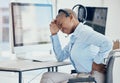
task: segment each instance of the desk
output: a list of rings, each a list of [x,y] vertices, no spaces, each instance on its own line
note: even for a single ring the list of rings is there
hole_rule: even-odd
[[[19,80],[18,78],[18,83],[22,83],[22,72],[36,70],[40,69],[44,69],[47,68],[49,73],[49,71],[56,71],[57,73],[58,69],[58,66],[61,66],[70,65],[70,62],[61,62],[51,61],[39,62],[35,62],[27,60],[10,60],[8,61],[0,61],[0,71],[13,72],[18,72],[19,75],[18,76]]]

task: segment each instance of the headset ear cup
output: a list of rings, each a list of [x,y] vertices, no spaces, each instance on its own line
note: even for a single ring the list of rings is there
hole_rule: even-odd
[[[84,19],[86,15],[85,14],[86,11],[85,10],[84,6],[80,5],[79,4],[78,11],[78,17],[80,22],[84,22],[85,19]]]
[[[78,16],[78,21],[83,23],[85,20],[86,19],[80,18]]]

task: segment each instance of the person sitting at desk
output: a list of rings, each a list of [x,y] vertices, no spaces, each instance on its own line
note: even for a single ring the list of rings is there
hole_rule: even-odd
[[[78,21],[77,17],[75,12],[70,9],[61,9],[58,11],[58,15],[57,15],[55,20],[52,21],[50,25],[51,37],[52,42],[54,51],[57,59],[59,61],[63,61],[68,58],[69,58],[73,66],[77,72],[77,75],[68,74],[64,73],[56,72],[48,72],[44,73],[41,79],[40,83],[67,83],[68,79],[74,77],[83,77],[94,76],[97,82],[98,83],[104,83],[104,75],[105,69],[104,64],[102,64],[105,57],[105,56],[109,54],[109,53],[112,49],[112,40],[111,42],[108,38],[101,34],[95,31],[90,27]],[[68,44],[62,50],[61,45],[57,34],[59,31],[60,30],[68,35],[70,35],[70,40]]]

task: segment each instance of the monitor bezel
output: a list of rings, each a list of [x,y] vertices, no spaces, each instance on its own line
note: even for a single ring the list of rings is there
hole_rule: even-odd
[[[49,55],[51,50],[52,50],[52,46],[51,43],[45,44],[41,44],[37,45],[39,44],[21,46],[15,46],[15,41],[14,36],[15,32],[13,32],[14,27],[15,29],[14,22],[13,17],[14,19],[13,14],[13,6],[16,4],[21,4],[32,5],[36,5],[34,4],[44,6],[50,6],[51,8],[51,16],[53,19],[53,7],[51,3],[50,4],[42,3],[31,3],[27,2],[29,3],[19,2],[12,2],[9,4],[10,10],[10,18],[9,16],[10,20],[10,26],[9,24],[10,28],[10,33],[9,31],[10,35],[10,46],[11,50],[10,50],[12,54],[15,54],[18,59],[19,57],[22,58],[20,57],[25,58],[28,54],[29,56],[29,57],[33,54],[35,53],[36,56],[36,54],[41,56],[42,55]],[[41,48],[43,49],[38,49]],[[46,48],[43,48],[44,47]]]
[[[14,47],[23,46],[23,44],[22,43],[18,45],[15,41],[15,26],[14,23],[15,21],[14,18],[15,20],[14,15],[14,6],[18,5],[19,6],[37,6],[46,7],[50,7],[52,12],[53,10],[52,4],[48,4],[34,3],[27,3],[15,2],[11,2],[11,13],[12,19],[11,17],[12,21],[12,24],[11,22],[12,28],[12,33],[13,45]],[[52,15],[51,17],[53,18],[53,11],[52,13],[51,11]]]

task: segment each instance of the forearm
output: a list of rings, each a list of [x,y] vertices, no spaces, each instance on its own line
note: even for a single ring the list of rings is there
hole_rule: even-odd
[[[51,37],[52,42],[53,46],[53,49],[55,54],[58,61],[62,61],[68,57],[66,54],[65,50],[62,50],[60,42],[58,37],[57,34],[52,36]]]

